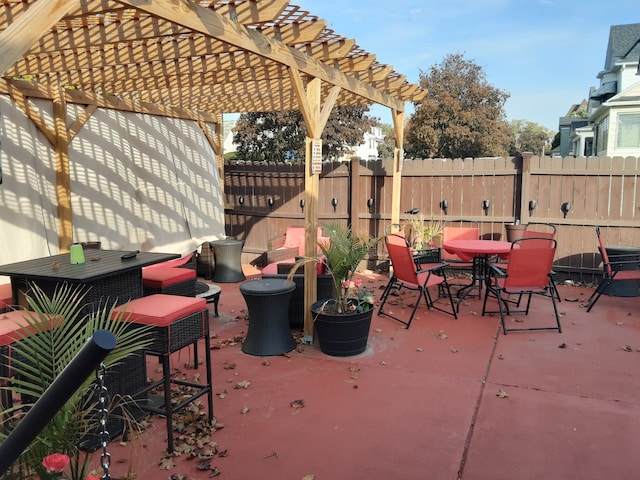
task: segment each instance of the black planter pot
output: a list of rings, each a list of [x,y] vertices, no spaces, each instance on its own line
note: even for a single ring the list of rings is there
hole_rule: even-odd
[[[311,309],[313,314],[315,328],[321,351],[327,355],[343,357],[357,355],[365,351],[367,344],[371,320],[374,309],[372,308],[366,312],[349,314],[332,314],[319,311],[323,304],[327,303],[327,300],[320,300],[312,305]],[[332,299],[328,303],[335,303]]]

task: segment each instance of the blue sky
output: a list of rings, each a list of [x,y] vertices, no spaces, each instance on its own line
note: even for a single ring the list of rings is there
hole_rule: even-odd
[[[482,67],[490,84],[511,94],[505,107],[508,120],[522,119],[534,122],[554,131],[558,129],[558,118],[565,115],[572,104],[579,103],[588,96],[590,86],[599,86],[598,74],[603,68],[611,25],[640,23],[640,11],[638,0],[439,0],[291,0],[294,4],[327,21],[327,26],[343,37],[353,38],[362,49],[374,54],[379,62],[391,65],[411,82],[418,82],[420,71],[427,72],[432,65],[440,64],[447,54],[458,53]],[[392,123],[390,111],[387,107],[375,106],[370,113],[386,123]],[[407,113],[413,112],[412,103],[406,103]]]

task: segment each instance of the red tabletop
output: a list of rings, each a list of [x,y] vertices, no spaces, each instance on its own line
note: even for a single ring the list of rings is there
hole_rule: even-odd
[[[509,253],[512,247],[512,243],[507,241],[485,240],[477,240],[452,240],[444,243],[443,247],[444,247],[446,251],[452,254],[462,254],[463,257],[472,257],[478,255],[495,255]]]

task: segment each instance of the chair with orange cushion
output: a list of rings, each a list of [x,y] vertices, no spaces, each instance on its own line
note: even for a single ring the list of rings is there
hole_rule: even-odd
[[[482,315],[489,313],[500,313],[503,332],[506,336],[508,331],[557,330],[561,333],[561,326],[555,298],[553,294],[550,276],[555,255],[557,242],[553,239],[537,237],[519,239],[513,242],[507,265],[505,270],[499,268],[492,262],[487,263],[486,287]],[[533,295],[551,296],[556,322],[555,326],[529,326],[522,328],[507,328],[505,316],[517,313],[528,315],[531,301]],[[510,309],[508,303],[508,295],[528,296],[525,309],[521,310]],[[495,297],[498,304],[498,310],[494,311],[487,310],[487,303],[490,296]]]
[[[34,316],[23,310],[12,310],[0,314],[0,377],[9,378],[13,377],[11,365],[15,355],[13,351],[15,345],[27,336],[50,330],[52,326],[48,323],[38,322]],[[10,389],[1,388],[0,401],[5,407],[13,405],[13,403]]]
[[[428,308],[433,308],[452,315],[457,318],[455,307],[447,281],[445,271],[446,263],[431,264],[426,268],[419,270],[410,247],[403,235],[391,234],[385,236],[385,243],[393,269],[393,273],[382,295],[378,315],[386,315],[405,325],[408,330],[420,302],[421,297],[424,297]],[[406,321],[383,310],[391,291],[395,289],[399,290],[404,288],[418,291],[418,297],[414,305],[409,319]],[[431,297],[429,287],[438,287],[438,295],[442,294],[448,299],[451,306],[451,311],[438,307]]]
[[[196,295],[196,290],[197,272],[195,266],[195,252],[184,257],[145,267],[142,269],[143,291],[143,295],[164,294],[190,296],[192,297]]]

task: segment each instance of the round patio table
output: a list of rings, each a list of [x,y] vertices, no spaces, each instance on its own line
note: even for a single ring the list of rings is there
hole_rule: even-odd
[[[264,356],[280,355],[295,349],[296,343],[290,330],[289,317],[289,306],[293,292],[296,287],[296,283],[280,278],[251,280],[242,284],[240,290],[246,302],[249,316],[249,324],[246,337],[241,348],[243,352],[251,355]]]
[[[507,241],[472,239],[466,240],[461,239],[448,241],[443,244],[443,248],[449,253],[457,255],[461,258],[473,258],[472,280],[470,284],[463,287],[457,293],[458,298],[457,311],[459,311],[460,303],[469,295],[476,290],[478,291],[478,297],[481,298],[482,286],[486,269],[487,258],[500,255],[503,258],[508,258],[508,254],[512,248],[512,243]],[[515,244],[513,248],[519,248],[519,245]]]
[[[218,283],[234,283],[244,281],[246,278],[242,270],[241,259],[242,248],[245,242],[235,239],[223,239],[210,242],[215,258],[215,269],[212,277],[212,281]]]

